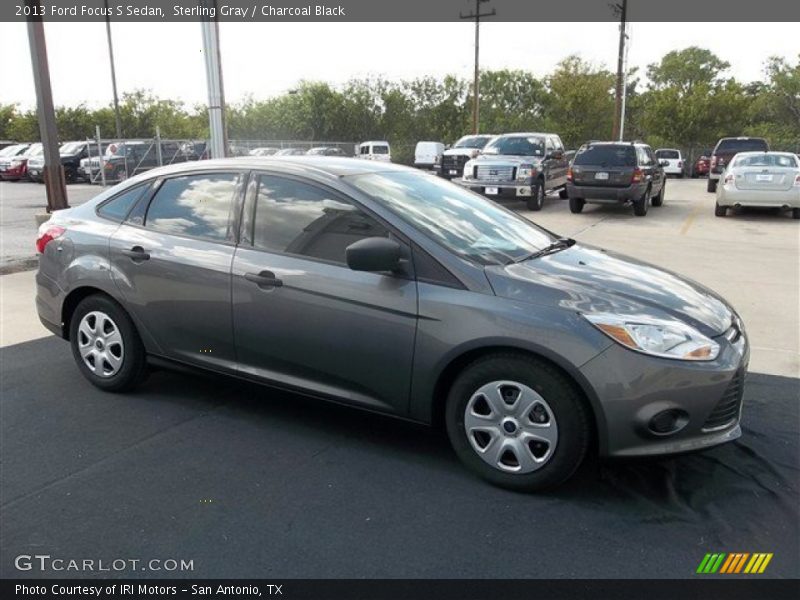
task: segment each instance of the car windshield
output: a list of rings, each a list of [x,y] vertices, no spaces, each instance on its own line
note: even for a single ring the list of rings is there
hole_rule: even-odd
[[[59,153],[62,155],[71,155],[80,152],[85,143],[81,142],[68,142],[59,147]]]
[[[580,149],[576,154],[573,165],[592,165],[604,167],[615,167],[636,166],[636,160],[635,151],[632,145],[591,145]]]
[[[384,172],[350,176],[346,178],[357,188],[364,192],[425,235],[460,257],[485,265],[504,265],[521,260],[552,243],[555,238],[529,221],[468,190],[435,177],[406,172]]]
[[[492,136],[467,136],[460,139],[454,144],[453,148],[471,148],[480,149],[484,148]]]
[[[770,154],[766,154],[749,155],[739,156],[736,160],[735,167],[774,167],[797,168],[798,164],[795,158],[790,155]]]
[[[680,157],[678,150],[657,150],[655,154],[658,159],[679,159]]]
[[[32,145],[31,145],[29,149],[25,152],[24,156],[37,156],[43,153],[43,147],[41,143],[37,143]]]
[[[724,153],[728,154],[749,151],[764,151],[768,149],[768,146],[765,140],[761,139],[722,139],[719,143],[715,151],[716,154]]]
[[[23,150],[27,146],[23,145],[12,145],[7,147],[0,150],[0,157],[10,156],[14,156]]]
[[[512,155],[519,156],[543,156],[544,152],[544,139],[539,137],[531,136],[501,136],[493,140],[484,147],[484,154]]]

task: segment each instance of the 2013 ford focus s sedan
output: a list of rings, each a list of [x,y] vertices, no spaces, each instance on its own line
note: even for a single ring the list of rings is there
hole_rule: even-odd
[[[79,371],[96,386],[109,391],[128,390],[144,375],[148,362],[196,367],[428,424],[444,423],[455,452],[468,467],[495,484],[520,490],[540,490],[567,480],[590,449],[604,456],[658,455],[706,448],[740,437],[741,399],[749,352],[743,325],[732,307],[707,288],[659,268],[556,235],[470,191],[426,173],[385,163],[316,156],[203,161],[158,169],[132,178],[79,207],[58,212],[40,228],[37,309],[44,325],[70,342]]]

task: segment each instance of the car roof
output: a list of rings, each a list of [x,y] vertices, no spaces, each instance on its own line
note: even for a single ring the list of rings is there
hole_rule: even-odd
[[[497,137],[518,136],[543,136],[554,135],[556,134],[541,132],[510,132],[508,133],[499,134],[491,137]]]
[[[777,155],[794,157],[796,154],[791,152],[779,151],[764,150],[762,151],[748,151],[735,153],[737,157],[741,156],[756,155]]]
[[[185,162],[145,171],[141,176],[142,181],[157,176],[175,175],[219,169],[271,169],[280,168],[290,172],[301,172],[305,170],[336,177],[381,172],[418,172],[418,170],[390,163],[360,160],[355,158],[306,155],[294,156],[263,157],[253,156]]]
[[[371,141],[366,141],[361,143],[360,145],[373,144],[384,144],[388,145],[389,143],[388,141],[382,140],[375,140]]]

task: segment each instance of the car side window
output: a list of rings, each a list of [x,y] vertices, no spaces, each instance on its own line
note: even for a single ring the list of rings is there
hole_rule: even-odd
[[[259,179],[253,227],[253,246],[264,251],[297,255],[346,265],[345,250],[347,246],[364,238],[389,236],[386,228],[352,202],[320,187],[295,180],[271,175],[261,175]]]
[[[159,188],[148,207],[145,219],[145,228],[171,234],[184,235],[216,241],[223,241],[229,238],[232,210],[238,178],[237,173],[204,173],[167,179]]]
[[[132,208],[142,195],[145,190],[149,187],[149,183],[136,186],[102,203],[97,209],[97,214],[104,218],[117,222],[122,222],[126,217]]]

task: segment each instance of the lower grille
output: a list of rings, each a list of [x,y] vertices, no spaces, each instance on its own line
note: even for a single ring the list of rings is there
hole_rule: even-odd
[[[475,168],[475,178],[481,181],[506,181],[513,180],[515,168],[511,166],[498,166],[480,165]]]
[[[444,155],[441,162],[443,173],[446,175],[450,175],[449,170],[456,170],[459,176],[462,175],[464,166],[468,160],[468,156],[454,155]]]
[[[703,431],[710,431],[722,429],[734,423],[739,416],[744,388],[745,372],[741,368],[736,374],[725,391],[722,397],[703,425]]]

